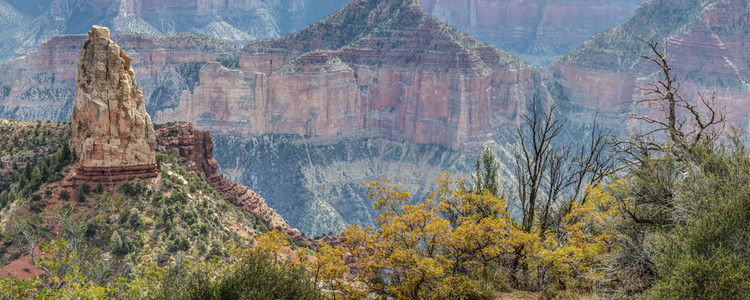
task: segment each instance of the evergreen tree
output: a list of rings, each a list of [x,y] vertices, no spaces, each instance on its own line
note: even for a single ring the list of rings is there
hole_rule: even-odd
[[[489,148],[485,147],[480,154],[477,155],[475,165],[475,171],[472,177],[473,181],[473,185],[470,190],[475,194],[479,195],[483,194],[486,189],[492,196],[500,196],[500,192],[497,172],[498,172],[499,165],[493,152]]]

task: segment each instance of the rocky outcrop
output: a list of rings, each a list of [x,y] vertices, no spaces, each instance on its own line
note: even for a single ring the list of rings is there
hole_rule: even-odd
[[[556,57],[570,51],[595,33],[618,24],[632,15],[635,9],[644,0],[509,0],[489,1],[467,0],[460,1],[450,0],[419,0],[422,7],[436,17],[482,41],[514,54],[535,65],[546,66]]]
[[[223,194],[225,198],[246,211],[254,214],[268,221],[271,226],[297,241],[309,244],[310,240],[301,235],[298,230],[290,228],[287,222],[273,209],[268,207],[264,199],[255,192],[226,178],[221,174],[217,172],[217,162],[213,157],[213,139],[210,131],[202,131],[193,129],[191,123],[178,123],[164,126],[156,131],[158,150],[163,152],[170,153],[189,159],[191,168],[212,187]]]
[[[165,126],[156,130],[156,134],[159,151],[168,153],[172,153],[180,157],[188,158],[190,160],[191,168],[202,172],[204,179],[216,173],[219,165],[213,157],[213,148],[214,146],[211,131],[204,131],[194,130],[190,123],[178,123]]]
[[[36,51],[22,58],[7,62],[3,66],[6,76],[0,76],[0,116],[20,120],[71,120],[78,55],[78,51],[88,35],[62,35],[54,38],[40,46]],[[137,34],[120,34],[111,38],[134,59],[131,64],[136,74],[140,89],[144,96],[147,111],[152,112],[176,106],[183,91],[191,91],[197,82],[199,68],[204,62],[229,57],[238,49],[231,42],[189,33],[167,36],[152,36]]]
[[[552,96],[573,106],[577,115],[592,115],[595,110],[612,116],[630,107],[632,100],[643,97],[637,87],[643,87],[655,80],[658,71],[653,63],[639,58],[634,53],[650,53],[645,44],[636,40],[634,36],[657,42],[667,55],[674,76],[681,82],[680,91],[685,99],[698,99],[697,91],[701,91],[708,96],[715,92],[717,108],[726,112],[732,125],[746,126],[750,124],[750,104],[746,101],[750,89],[750,39],[747,34],[750,30],[750,4],[745,1],[719,0],[701,2],[684,0],[654,0],[646,3],[638,9],[632,18],[620,25],[597,35],[570,53],[560,58],[550,67],[548,75],[556,89]]]
[[[218,63],[209,63],[201,68],[199,81],[192,93],[183,93],[178,107],[154,113],[157,122],[186,120],[217,133],[250,137],[268,134],[293,134],[306,136],[318,143],[331,143],[350,138],[378,137],[441,145],[455,150],[472,151],[485,141],[494,138],[496,127],[511,126],[533,96],[538,94],[542,98],[541,72],[508,55],[455,30],[426,13],[412,0],[355,2],[323,20],[295,34],[279,39],[252,43],[245,47],[239,58],[239,69],[230,69]]]
[[[123,176],[156,177],[155,145],[155,134],[150,117],[146,112],[142,93],[138,89],[134,72],[130,64],[132,59],[116,44],[110,38],[109,28],[94,26],[79,53],[78,68],[72,121],[73,143],[79,162],[77,179],[91,181],[101,181],[110,180],[112,176],[118,177]]]

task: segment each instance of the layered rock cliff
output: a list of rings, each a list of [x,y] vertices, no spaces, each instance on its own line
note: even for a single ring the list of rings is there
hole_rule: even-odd
[[[142,175],[148,177],[156,177],[155,136],[150,117],[146,112],[142,93],[138,89],[134,72],[130,64],[132,60],[119,46],[110,39],[109,29],[105,27],[93,26],[79,54],[78,67],[72,118],[73,145],[78,155],[78,178],[90,180],[111,180],[110,176],[96,176],[100,173],[126,172],[130,175]]]
[[[184,93],[177,108],[155,112],[155,119],[161,122],[186,120],[217,133],[250,137],[268,134],[292,134],[306,136],[319,143],[331,143],[350,138],[378,137],[441,145],[455,150],[472,151],[496,134],[495,128],[510,125],[534,95],[544,96],[541,80],[541,72],[508,55],[455,30],[426,13],[412,0],[358,1],[299,32],[280,39],[250,43],[239,56],[239,69],[229,69],[218,63],[209,63],[201,68],[198,83],[192,93]]]
[[[0,116],[20,120],[69,120],[72,110],[78,56],[78,52],[88,35],[61,35],[52,39],[27,56],[4,63],[3,68],[6,76],[0,76]],[[191,91],[197,82],[199,69],[206,61],[221,60],[230,64],[237,49],[231,42],[214,38],[187,33],[167,36],[153,36],[137,34],[123,34],[112,36],[112,39],[133,57],[132,66],[135,72],[149,112],[176,106],[183,91]]]
[[[386,177],[412,182],[414,186],[429,186],[440,169],[466,173],[447,160],[469,157],[481,145],[490,140],[508,141],[507,128],[512,128],[532,96],[544,97],[541,71],[453,29],[426,13],[414,1],[390,0],[354,3],[300,32],[280,39],[252,43],[240,51],[228,42],[192,34],[158,37],[132,34],[113,36],[114,40],[133,56],[133,67],[148,110],[157,122],[190,121],[201,130],[211,130],[221,141],[232,141],[228,149],[241,153],[236,147],[261,143],[269,151],[253,151],[258,158],[236,159],[235,155],[216,155],[227,176],[262,193],[273,207],[294,226],[308,233],[319,234],[338,230],[348,223],[371,225],[371,204],[359,182]],[[3,98],[0,102],[0,115],[18,119],[66,119],[72,107],[71,83],[75,74],[67,70],[77,62],[72,52],[84,42],[85,36],[59,36],[29,56],[5,64],[13,76],[0,77]],[[279,149],[305,149],[312,146],[317,158],[338,157],[328,164],[281,150],[285,156],[275,156]],[[281,189],[279,179],[255,175],[284,173],[275,168],[288,163],[294,184]],[[349,153],[357,153],[363,143],[390,145],[353,162],[347,161]],[[333,176],[318,176],[334,170],[350,170]]]
[[[555,57],[570,51],[595,33],[618,24],[632,15],[635,9],[644,0],[509,0],[489,1],[467,0],[419,0],[422,7],[433,15],[464,32],[470,34],[476,38],[520,57],[534,65],[547,66]]]
[[[650,54],[645,44],[635,39],[636,36],[659,43],[660,47],[667,56],[674,76],[681,82],[681,91],[686,99],[695,99],[699,90],[707,95],[716,92],[717,108],[727,112],[732,124],[746,126],[750,120],[750,104],[746,101],[750,88],[750,46],[748,34],[750,28],[750,2],[734,0],[694,1],[682,0],[678,1],[656,0],[645,3],[632,18],[618,26],[598,34],[573,51],[557,60],[550,67],[548,75],[553,96],[572,106],[572,114],[591,116],[596,109],[613,115],[628,108],[634,99],[642,97],[637,88],[645,86],[654,81],[658,72],[653,63],[640,59],[635,53]]]
[[[44,42],[59,34],[83,34],[94,24],[108,26],[116,33],[124,32],[154,34],[172,34],[182,32],[192,32],[227,39],[239,44],[243,44],[250,40],[271,38],[290,33],[316,21],[346,4],[346,0],[313,1],[309,0],[233,0],[229,1],[211,0],[164,1],[158,0],[99,0],[95,1],[73,0],[46,0],[32,1],[0,0],[0,62],[27,54]]]

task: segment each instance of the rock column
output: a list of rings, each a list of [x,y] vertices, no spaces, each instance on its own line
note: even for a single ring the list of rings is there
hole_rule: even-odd
[[[146,112],[142,93],[138,89],[130,57],[115,43],[110,38],[109,28],[93,26],[88,37],[79,53],[77,76],[72,121],[73,140],[79,161],[76,178],[89,181],[123,181],[133,177],[156,177],[155,149],[156,145],[154,129],[150,117]]]

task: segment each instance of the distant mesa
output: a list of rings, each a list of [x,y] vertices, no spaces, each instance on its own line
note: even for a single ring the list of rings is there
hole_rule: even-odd
[[[73,143],[79,159],[76,172],[76,179],[96,182],[125,181],[133,177],[152,178],[157,176],[156,169],[155,149],[156,145],[154,128],[150,116],[146,113],[142,92],[138,90],[134,71],[131,65],[132,58],[110,39],[110,31],[107,27],[93,26],[79,54],[72,122]]]

